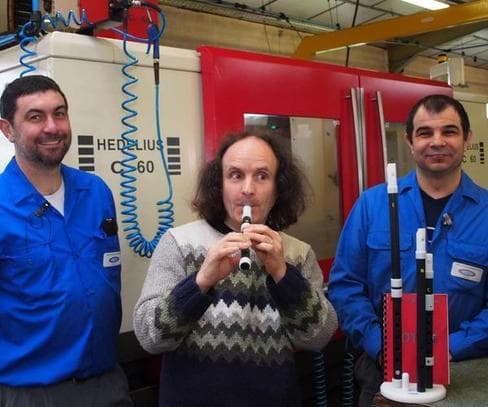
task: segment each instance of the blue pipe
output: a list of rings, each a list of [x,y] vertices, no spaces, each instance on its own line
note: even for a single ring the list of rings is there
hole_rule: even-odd
[[[17,41],[16,40],[16,35],[14,34],[10,34],[6,35],[0,36],[0,47],[2,47],[9,44],[9,43]]]
[[[134,252],[142,256],[151,257],[161,237],[174,224],[174,215],[172,198],[173,194],[172,182],[170,177],[164,152],[164,143],[161,134],[159,114],[159,85],[155,83],[155,115],[157,135],[157,142],[168,188],[168,197],[156,203],[158,210],[158,227],[155,236],[150,240],[146,240],[143,235],[139,224],[138,215],[136,177],[136,168],[134,164],[137,159],[137,155],[132,148],[136,144],[135,135],[139,129],[131,122],[139,113],[131,106],[139,98],[129,89],[139,80],[128,72],[130,68],[138,63],[138,59],[127,50],[127,33],[122,31],[123,39],[123,49],[129,60],[122,68],[122,73],[128,79],[122,87],[122,92],[127,96],[120,107],[126,112],[122,119],[122,124],[127,128],[120,136],[125,141],[122,150],[124,157],[121,161],[122,165],[121,199],[122,212],[125,236]]]

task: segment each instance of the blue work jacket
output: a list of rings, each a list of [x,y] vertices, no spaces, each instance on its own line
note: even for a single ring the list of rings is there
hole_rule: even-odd
[[[0,176],[0,384],[11,386],[33,386],[50,384],[72,378],[85,378],[100,374],[114,368],[116,363],[116,342],[121,320],[120,283],[120,251],[115,220],[115,209],[112,194],[104,182],[98,177],[62,165],[62,174],[65,186],[64,216],[46,202],[45,198],[34,188],[21,171],[14,158]]]
[[[434,293],[448,293],[449,315],[449,348],[454,361],[474,357],[488,356],[488,281],[487,277],[488,257],[488,192],[477,185],[463,172],[460,185],[449,200],[442,214],[448,214],[452,222],[444,222],[445,217],[439,217],[431,244],[427,244],[427,251],[433,253],[434,265]],[[354,346],[365,350],[372,358],[376,358],[381,349],[381,328],[382,300],[384,293],[390,292],[391,265],[389,208],[386,184],[373,187],[363,193],[355,204],[342,230],[334,263],[331,271],[329,285],[329,297],[338,314],[342,328],[350,338]],[[401,272],[404,292],[416,292],[416,229],[426,227],[426,223],[421,195],[415,172],[411,172],[399,180],[398,198]],[[469,266],[475,275],[460,277],[453,263]]]

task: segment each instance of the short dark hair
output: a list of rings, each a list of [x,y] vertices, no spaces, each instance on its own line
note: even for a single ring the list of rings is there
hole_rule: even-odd
[[[0,117],[1,117],[12,123],[17,109],[17,100],[19,97],[41,92],[45,92],[51,90],[58,92],[63,97],[66,107],[68,107],[66,96],[61,90],[58,84],[52,79],[46,76],[40,75],[30,75],[18,78],[13,81],[6,86],[0,98]]]
[[[224,138],[218,150],[215,158],[203,166],[200,172],[195,196],[192,202],[193,207],[201,217],[214,227],[218,227],[224,224],[227,215],[223,201],[223,174],[222,159],[228,148],[237,142],[249,137],[254,137],[267,143],[272,150],[278,162],[276,177],[276,200],[265,223],[274,230],[282,230],[295,223],[305,209],[311,192],[307,179],[293,158],[289,147],[283,141],[280,136],[272,136],[265,133],[253,132],[243,132],[235,134],[230,134]]]
[[[413,122],[416,114],[420,107],[424,107],[428,112],[439,113],[445,110],[446,108],[451,107],[457,112],[460,118],[464,140],[467,139],[470,129],[470,124],[468,116],[463,106],[460,102],[449,96],[440,94],[433,94],[425,97],[419,100],[412,108],[408,116],[406,124],[406,132],[408,140],[412,143],[413,129]]]

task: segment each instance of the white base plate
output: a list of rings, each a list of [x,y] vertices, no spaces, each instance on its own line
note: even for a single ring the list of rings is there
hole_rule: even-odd
[[[443,399],[446,395],[446,388],[442,385],[433,385],[433,388],[424,390],[426,392],[417,392],[417,387],[416,383],[409,383],[407,388],[401,386],[401,383],[385,382],[381,386],[380,391],[383,396],[391,400],[406,403],[432,403]]]

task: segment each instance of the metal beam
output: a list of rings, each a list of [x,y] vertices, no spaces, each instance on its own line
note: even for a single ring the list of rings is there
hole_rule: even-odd
[[[389,45],[387,49],[388,53],[389,72],[401,72],[404,67],[409,61],[413,57],[417,54],[425,51],[425,48],[434,48],[442,44],[445,44],[456,39],[473,33],[479,31],[488,27],[488,21],[484,21],[478,23],[468,24],[412,37],[404,38],[399,45]],[[444,52],[451,52],[446,48],[445,50],[439,50],[439,53]],[[459,50],[457,53],[460,54]]]
[[[390,19],[375,23],[366,24],[343,30],[320,34],[303,38],[292,57],[304,59],[312,58],[318,53],[355,45],[382,41],[389,39],[405,37],[439,30],[454,26],[478,22],[488,20],[488,0],[480,0],[453,6],[439,10],[419,13]]]

